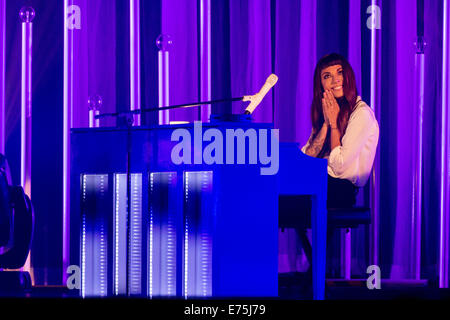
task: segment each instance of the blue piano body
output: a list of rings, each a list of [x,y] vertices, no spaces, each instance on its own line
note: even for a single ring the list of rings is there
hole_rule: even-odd
[[[205,164],[201,152],[209,143],[198,140],[198,125],[188,124],[150,127],[72,129],[71,139],[70,263],[81,267],[81,296],[98,296],[131,295],[153,297],[277,297],[278,290],[278,195],[283,194],[313,194],[312,226],[313,230],[313,271],[314,299],[323,299],[325,262],[326,208],[326,160],[310,158],[302,153],[296,144],[280,144],[279,173],[274,175],[261,175],[261,168],[268,167],[259,162],[250,164],[249,148],[245,148],[245,164],[236,164],[238,143],[234,147],[234,164]],[[225,138],[227,130],[266,131],[270,146],[272,125],[247,122],[219,122],[201,124],[201,136],[209,129],[219,130]],[[179,141],[171,141],[172,133],[179,128],[192,137],[192,164],[174,164],[172,152]],[[131,188],[127,194],[127,176]]]

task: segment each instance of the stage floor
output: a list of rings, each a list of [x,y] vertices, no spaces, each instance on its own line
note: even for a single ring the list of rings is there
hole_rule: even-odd
[[[381,289],[368,289],[364,280],[353,279],[349,281],[345,281],[338,279],[327,279],[326,284],[326,300],[396,300],[401,299],[450,300],[450,289],[440,289],[426,281],[403,281],[381,280]],[[279,297],[271,300],[312,300],[312,295],[311,280],[306,273],[283,273],[279,275]],[[0,293],[0,297],[33,298],[80,298],[77,290],[70,290],[66,287],[62,286],[34,286],[25,292],[21,291]]]

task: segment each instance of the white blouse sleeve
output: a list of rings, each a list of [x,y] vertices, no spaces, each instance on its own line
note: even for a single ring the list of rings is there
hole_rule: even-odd
[[[367,108],[360,108],[354,112],[349,120],[349,122],[345,133],[342,139],[342,145],[334,148],[331,152],[328,161],[328,166],[336,176],[342,175],[352,164],[359,154],[369,138],[373,126],[378,124],[370,110]]]

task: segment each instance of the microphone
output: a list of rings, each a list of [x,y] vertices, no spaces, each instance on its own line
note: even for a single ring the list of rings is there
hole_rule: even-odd
[[[268,92],[276,83],[278,81],[278,77],[274,74],[271,74],[266,80],[265,84],[263,86],[259,92],[253,95],[245,96],[243,97],[242,101],[250,101],[250,103],[245,110],[244,114],[252,114],[253,112],[256,108],[261,102],[264,97]]]

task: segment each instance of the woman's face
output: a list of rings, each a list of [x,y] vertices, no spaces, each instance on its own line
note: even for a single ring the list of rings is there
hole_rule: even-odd
[[[341,65],[334,65],[323,69],[321,72],[321,80],[322,86],[324,90],[330,90],[334,94],[335,98],[339,98],[344,95],[343,86],[343,69]]]

